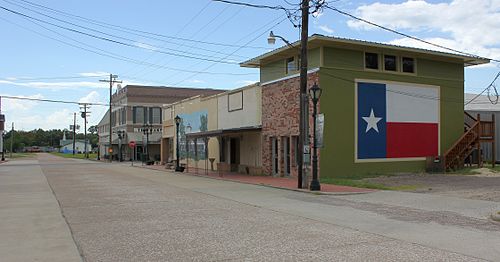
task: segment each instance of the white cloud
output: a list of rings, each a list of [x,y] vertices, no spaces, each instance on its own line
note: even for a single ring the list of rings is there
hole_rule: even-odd
[[[95,82],[86,81],[68,82],[20,82],[5,80],[0,80],[0,84],[9,85],[19,86],[23,87],[41,89],[46,89],[55,91],[62,90],[82,88],[106,88],[106,84],[95,81]]]
[[[109,73],[101,71],[98,71],[94,72],[85,72],[79,73],[79,75],[87,77],[91,77],[108,76],[109,74]]]
[[[39,104],[39,102],[26,100],[3,98],[2,101],[2,111],[6,112],[7,113],[19,111],[25,111],[29,110],[33,108]],[[34,94],[36,95],[26,96],[15,96],[17,97],[30,98],[41,99],[44,97],[40,94]],[[10,96],[7,94],[2,94],[5,96]]]
[[[196,83],[194,84],[199,83],[205,83],[205,81],[196,79],[191,79],[193,80],[187,80],[188,83]]]
[[[236,82],[237,84],[250,85],[255,83],[259,81],[251,80],[241,80]]]
[[[152,51],[157,51],[158,49],[158,48],[148,44],[140,42],[136,42],[132,45],[134,45],[138,47]]]
[[[319,26],[318,27],[318,28],[325,32],[329,34],[333,34],[334,30],[328,26],[326,25],[321,25]]]
[[[394,4],[375,3],[361,6],[356,9],[356,15],[370,21],[393,29],[406,31],[411,33],[422,32],[429,34],[440,34],[440,38],[426,38],[425,40],[433,41],[462,51],[493,58],[499,58],[500,28],[498,24],[500,17],[500,1],[480,0],[454,0],[447,3],[431,3],[421,0],[410,0],[405,2]],[[375,30],[376,28],[360,21],[350,20],[348,26],[362,30]],[[434,47],[425,44],[417,44],[411,41],[398,39],[397,43],[404,43],[429,49]]]

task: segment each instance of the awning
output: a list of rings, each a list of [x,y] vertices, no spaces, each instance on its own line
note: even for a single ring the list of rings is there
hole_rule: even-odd
[[[225,135],[236,134],[244,132],[261,131],[262,127],[260,126],[249,126],[251,127],[246,127],[227,129],[223,129],[207,131],[190,133],[185,134],[188,139],[200,138],[209,137],[213,137]]]

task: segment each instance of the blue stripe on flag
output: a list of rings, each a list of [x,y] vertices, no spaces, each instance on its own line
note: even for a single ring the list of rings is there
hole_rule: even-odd
[[[386,84],[366,83],[359,82],[357,87],[358,125],[358,146],[357,150],[358,158],[359,159],[386,158]],[[371,122],[372,126],[368,126],[369,122]]]

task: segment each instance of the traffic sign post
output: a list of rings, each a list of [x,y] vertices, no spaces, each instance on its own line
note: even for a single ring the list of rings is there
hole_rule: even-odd
[[[134,156],[133,158],[134,153],[134,149],[136,146],[136,142],[134,141],[130,141],[128,144],[131,149],[132,149],[132,153],[130,158],[131,162],[131,166],[133,166]]]

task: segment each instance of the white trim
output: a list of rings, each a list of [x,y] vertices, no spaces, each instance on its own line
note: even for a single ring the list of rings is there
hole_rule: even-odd
[[[274,83],[281,81],[286,80],[300,76],[300,73],[295,73],[297,74],[294,74],[277,79],[262,83],[261,82],[261,86],[263,86]],[[308,74],[320,71],[319,70],[319,68],[315,68],[307,71],[307,75]]]
[[[441,104],[440,100],[441,96],[441,90],[440,86],[422,84],[418,84],[406,82],[388,81],[382,80],[360,79],[354,79],[354,89],[355,93],[354,100],[354,116],[355,134],[354,145],[354,163],[394,162],[411,161],[421,161],[425,160],[425,157],[418,157],[396,158],[387,158],[365,159],[358,159],[358,102],[358,89],[357,87],[359,82],[363,82],[385,84],[389,84],[391,83],[396,84],[400,84],[411,85],[428,88],[437,88],[439,97],[438,98],[439,103],[438,110],[438,154],[441,154]]]

